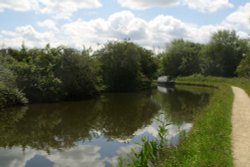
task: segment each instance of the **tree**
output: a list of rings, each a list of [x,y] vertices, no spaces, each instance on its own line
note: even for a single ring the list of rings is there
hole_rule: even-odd
[[[153,52],[150,51],[146,49],[142,48],[138,48],[140,52],[140,59],[141,59],[140,61],[142,73],[147,77],[147,79],[151,80],[155,78],[156,78],[156,72],[158,69],[157,58],[155,57],[153,57]]]
[[[248,53],[241,61],[238,67],[237,68],[237,72],[238,76],[243,77],[250,77],[250,52],[248,52]]]
[[[97,79],[98,77],[92,67],[91,61],[88,50],[85,50],[82,52],[72,48],[62,48],[61,52],[61,56],[59,62],[58,67],[56,70],[56,76],[61,80],[63,87],[63,92],[65,92],[66,99],[81,99],[93,96],[99,91],[97,83],[98,85]]]
[[[28,102],[23,93],[17,88],[16,83],[16,77],[13,72],[9,69],[10,64],[14,62],[14,59],[13,59],[6,54],[8,52],[1,50],[0,53],[0,63],[1,61],[0,68],[0,110],[5,107],[14,105],[23,104],[27,103]]]
[[[94,95],[98,92],[97,81],[98,75],[97,77],[95,71],[92,66],[92,62],[89,56],[89,51],[87,50],[79,51],[75,49],[63,47],[51,48],[48,44],[45,48],[39,49],[36,48],[32,49],[28,49],[24,47],[20,50],[16,51],[12,49],[10,53],[17,60],[11,67],[14,72],[17,76],[17,84],[20,89],[22,89],[30,101],[31,102],[51,102],[65,100],[76,100],[86,98]]]
[[[166,51],[160,56],[163,56],[163,70],[166,75],[179,76],[184,76],[189,75],[200,72],[200,62],[199,53],[202,47],[202,45],[187,41],[185,41],[182,39],[178,39],[173,41],[172,42],[170,46],[170,47],[166,49]]]
[[[56,77],[54,73],[59,56],[59,49],[52,49],[48,46],[44,47],[46,48],[40,49],[21,49],[19,52],[20,55],[18,60],[14,65],[13,63],[12,69],[17,76],[17,86],[23,90],[30,102],[47,102],[58,101],[62,99],[62,85],[60,80]]]
[[[231,31],[224,30],[214,33],[210,41],[202,51],[203,63],[203,73],[209,75],[221,76],[230,77],[235,76],[235,72],[238,65],[243,56],[247,51],[247,44],[246,40],[241,39],[236,35],[235,31]]]
[[[142,48],[135,44],[127,41],[121,42],[110,42],[106,44],[104,48],[96,52],[95,54],[99,59],[101,63],[103,78],[104,83],[108,90],[115,91],[128,91],[140,89],[150,86],[153,76],[156,71],[156,65],[152,57],[152,52]]]

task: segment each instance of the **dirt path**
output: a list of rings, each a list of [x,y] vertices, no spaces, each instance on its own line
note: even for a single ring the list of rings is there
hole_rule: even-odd
[[[232,87],[234,94],[234,98],[232,116],[232,139],[234,166],[237,167],[250,167],[250,99],[246,93],[245,91],[240,88],[236,87]]]

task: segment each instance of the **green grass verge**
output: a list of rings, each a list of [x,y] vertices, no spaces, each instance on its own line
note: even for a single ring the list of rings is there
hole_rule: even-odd
[[[156,149],[158,157],[156,162],[154,164],[155,166],[172,167],[233,167],[233,162],[231,146],[231,132],[232,128],[231,119],[233,99],[234,97],[231,87],[231,85],[237,86],[243,88],[250,96],[250,79],[238,78],[205,77],[200,75],[196,75],[194,76],[177,78],[177,83],[192,85],[215,87],[211,96],[209,104],[203,111],[199,113],[194,122],[191,132],[185,137],[187,135],[182,135],[181,142],[177,147],[165,146],[159,150]],[[138,163],[133,163],[129,166],[148,166],[147,162],[155,162],[150,158],[145,160],[143,165],[135,165]],[[193,87],[186,86],[186,90]]]
[[[190,167],[206,167],[211,166],[224,167],[228,167],[232,166],[231,139],[230,141],[231,127],[231,113],[233,98],[233,94],[231,88],[227,84],[217,83],[216,85],[219,89],[215,91],[211,98],[210,103],[205,110],[205,111],[200,114],[195,121],[193,128],[188,137],[183,139],[183,140],[177,148],[166,148],[162,157],[166,158],[160,163],[162,167],[163,166]],[[210,84],[207,82],[191,80],[190,78],[189,83],[193,82],[198,83],[205,83]],[[209,83],[213,85],[213,82]],[[188,81],[186,77],[186,82]]]
[[[232,85],[240,87],[244,89],[249,96],[250,96],[250,79],[244,78],[231,78],[233,79],[228,79],[228,83]]]
[[[188,77],[183,77],[177,78],[177,82],[180,83],[198,84],[203,84],[213,86],[219,86],[222,84],[232,85],[240,87],[244,89],[248,94],[250,97],[250,78],[232,78],[214,77],[209,76],[205,77],[200,75],[196,75]]]
[[[240,78],[230,78],[212,77],[194,76],[189,77],[185,77],[179,78],[176,81],[180,83],[197,84],[214,86],[219,87],[212,96],[209,104],[205,110],[205,112],[202,112],[195,121],[192,131],[190,133],[188,138],[183,138],[179,146],[175,148],[166,148],[162,157],[163,161],[160,162],[160,166],[164,166],[169,167],[169,166],[184,167],[229,167],[233,166],[233,162],[231,148],[231,117],[233,98],[234,96],[231,89],[231,85],[237,86],[243,88],[250,96],[250,79]]]

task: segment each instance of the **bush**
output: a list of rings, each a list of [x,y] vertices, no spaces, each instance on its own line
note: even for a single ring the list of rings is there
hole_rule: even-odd
[[[168,49],[162,54],[163,58],[163,68],[164,74],[168,75],[177,76],[184,76],[191,75],[195,73],[199,73],[200,71],[200,62],[199,53],[201,49],[202,45],[198,44],[180,39],[173,41]]]
[[[10,106],[22,104],[26,104],[28,102],[23,93],[19,90],[18,89],[16,85],[16,77],[13,73],[9,68],[10,64],[14,62],[14,59],[8,56],[5,56],[4,53],[6,52],[2,51],[0,53],[0,63],[1,61],[0,68],[0,109]]]
[[[157,69],[156,63],[152,57],[153,53],[147,50],[140,47],[132,42],[125,41],[123,42],[111,42],[106,44],[104,48],[96,52],[95,54],[99,59],[101,63],[102,72],[103,80],[105,85],[109,91],[129,91],[141,89],[149,87]]]
[[[28,102],[29,101],[25,98],[23,93],[16,88],[10,88],[5,85],[0,83],[0,109],[2,109],[2,108],[11,106],[16,105],[27,104]]]
[[[237,71],[236,71],[238,75],[238,76],[243,77],[250,77],[250,51],[241,61],[238,67],[237,66]]]
[[[92,67],[92,63],[89,54],[90,53],[86,50],[82,52],[79,51],[71,48],[63,48],[62,51],[62,55],[61,55],[55,75],[61,80],[62,84],[63,91],[65,94],[65,98],[68,99],[76,99],[74,100],[86,98],[96,95],[98,92],[98,85],[99,87],[98,77]]]
[[[247,53],[248,48],[246,40],[241,39],[237,36],[235,31],[231,31],[223,30],[224,31],[219,31],[213,34],[213,35],[209,43],[204,47],[203,48],[202,52],[203,62],[203,73],[207,75],[220,76],[228,77],[232,77],[236,75],[236,69],[240,62],[244,54]]]
[[[11,50],[11,52],[6,52],[7,55],[11,55],[16,61],[11,64],[11,68],[17,76],[16,82],[19,89],[23,90],[30,102],[36,103],[39,102],[52,102],[64,100],[75,100],[81,99],[95,95],[98,91],[97,80],[98,77],[92,67],[92,63],[90,59],[88,50],[85,50],[82,52],[75,49],[62,47],[55,48],[51,48],[48,44],[45,48],[41,49],[27,49],[24,47],[20,50],[15,51]]]
[[[62,85],[60,80],[56,77],[54,73],[59,57],[60,49],[51,49],[47,46],[46,48],[42,49],[36,49],[24,50],[18,51],[22,56],[22,60],[16,61],[11,67],[11,68],[17,76],[17,85],[19,89],[23,90],[30,102],[50,102],[62,100]]]

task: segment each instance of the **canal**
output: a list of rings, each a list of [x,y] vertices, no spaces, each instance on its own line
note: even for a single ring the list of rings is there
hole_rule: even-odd
[[[159,120],[169,123],[167,127],[168,131],[166,136],[170,145],[178,145],[180,132],[189,132],[192,127],[193,120],[203,109],[209,102],[210,97],[213,92],[212,88],[205,88],[178,86],[175,88],[158,87],[157,89],[133,93],[110,93],[104,94],[95,99],[75,102],[68,102],[49,104],[36,104],[27,106],[8,109],[0,113],[0,166],[7,167],[39,167],[66,166],[107,167],[116,164],[118,156],[124,156],[130,153],[136,142],[140,142],[142,137],[146,137],[150,140],[156,139],[158,133],[157,130],[160,123]]]

